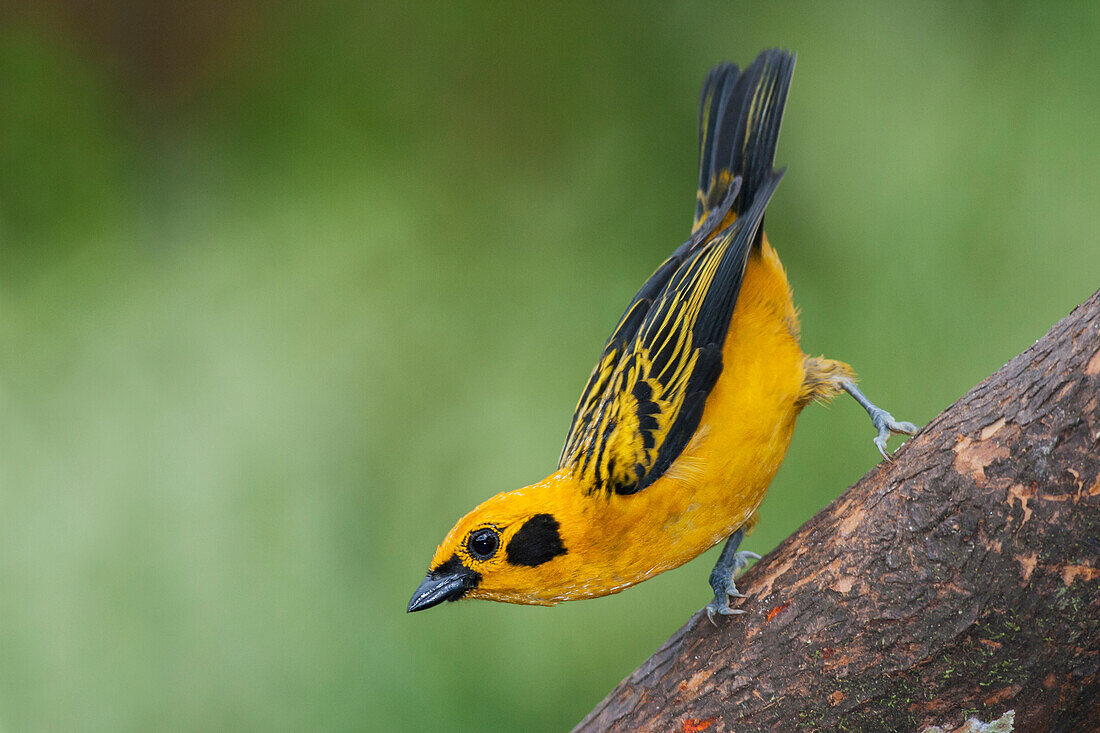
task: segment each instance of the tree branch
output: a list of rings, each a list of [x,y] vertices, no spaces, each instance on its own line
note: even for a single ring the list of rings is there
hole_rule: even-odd
[[[925,724],[956,728],[971,714],[988,721],[1014,708],[1018,730],[1100,730],[1100,296],[1100,290],[1041,339],[947,409],[898,451],[893,462],[880,464],[746,573],[739,583],[748,613],[722,620],[716,629],[699,612],[577,725],[576,731],[920,730]]]

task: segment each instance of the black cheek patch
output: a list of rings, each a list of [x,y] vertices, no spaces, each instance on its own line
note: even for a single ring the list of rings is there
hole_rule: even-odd
[[[549,561],[558,556],[566,554],[567,550],[562,543],[559,531],[559,524],[551,514],[538,514],[527,520],[507,545],[506,551],[508,563],[533,567]]]

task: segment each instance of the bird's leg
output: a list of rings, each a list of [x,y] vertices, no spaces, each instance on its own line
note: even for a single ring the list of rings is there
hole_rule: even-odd
[[[730,608],[729,597],[744,598],[744,594],[740,593],[735,585],[734,578],[735,574],[747,565],[749,559],[760,559],[761,555],[748,551],[737,551],[745,533],[743,529],[738,529],[728,539],[717,562],[710,575],[709,583],[714,593],[714,598],[705,608],[710,622],[715,623],[714,613],[729,615],[746,613],[743,609]]]
[[[873,440],[883,457],[889,460],[891,456],[886,447],[887,441],[891,434],[901,434],[912,435],[916,433],[918,429],[913,423],[896,421],[889,413],[873,404],[858,388],[854,382],[847,378],[839,382],[839,386],[850,394],[868,413],[874,426],[879,432]]]

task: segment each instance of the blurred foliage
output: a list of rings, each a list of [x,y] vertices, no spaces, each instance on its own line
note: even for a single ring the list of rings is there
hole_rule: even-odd
[[[403,609],[437,542],[455,519],[489,494],[539,479],[553,468],[577,395],[616,317],[642,280],[686,235],[693,208],[697,90],[706,68],[724,57],[746,64],[764,46],[786,45],[800,54],[778,159],[790,168],[767,219],[804,313],[804,348],[854,363],[869,395],[901,417],[923,423],[1035,339],[1100,284],[1100,137],[1100,10],[1097,5],[789,2],[504,6],[129,2],[53,2],[4,5],[0,23],[0,718],[3,730],[563,730],[578,719],[706,601],[712,554],[615,597],[546,609],[464,602],[408,617]],[[766,552],[876,463],[870,424],[852,401],[808,409],[747,546]]]

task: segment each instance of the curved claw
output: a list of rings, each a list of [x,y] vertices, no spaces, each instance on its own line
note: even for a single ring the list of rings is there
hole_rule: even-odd
[[[734,615],[745,614],[744,610],[730,607],[728,600],[720,601],[717,596],[712,602],[707,604],[705,608],[709,620],[714,626],[718,626],[715,617],[715,613],[727,616]]]
[[[724,615],[744,614],[746,611],[742,609],[729,607],[729,598],[736,598],[741,599],[749,597],[738,590],[732,576],[725,589],[725,598],[721,598],[721,594],[716,594],[714,600],[707,606],[709,615],[713,623],[713,614],[711,610],[715,611]]]
[[[873,441],[883,458],[888,461],[892,461],[892,454],[888,451],[887,446],[888,432],[884,435],[881,431],[879,435],[874,438]]]

